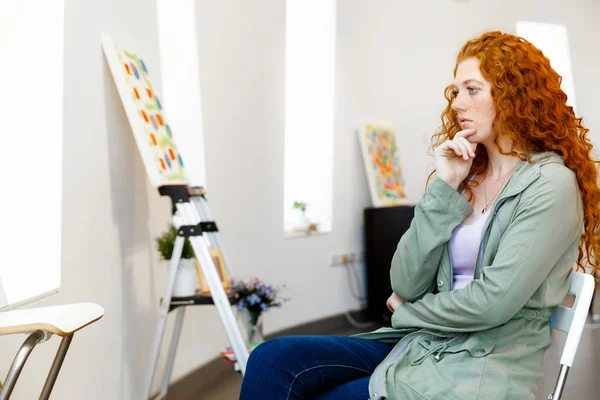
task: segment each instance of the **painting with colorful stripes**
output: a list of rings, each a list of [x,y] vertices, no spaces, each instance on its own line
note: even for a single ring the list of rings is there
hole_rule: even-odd
[[[368,124],[358,131],[363,158],[372,201],[375,207],[400,205],[401,204],[407,204],[403,181],[401,171],[399,155],[395,130],[393,127],[373,124]]]
[[[125,110],[143,161],[151,183],[155,187],[166,185],[184,184],[188,183],[182,158],[178,150],[171,130],[167,122],[163,106],[152,84],[146,63],[134,53],[125,50],[114,44],[110,38],[104,36],[102,43],[105,55]]]

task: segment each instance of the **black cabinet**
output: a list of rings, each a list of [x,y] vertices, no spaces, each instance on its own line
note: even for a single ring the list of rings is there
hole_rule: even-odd
[[[365,225],[365,253],[367,288],[367,313],[371,319],[381,322],[389,322],[392,313],[387,309],[386,302],[391,293],[390,272],[390,264],[398,243],[402,235],[407,231],[414,216],[414,206],[396,206],[398,207],[368,208],[364,211]]]

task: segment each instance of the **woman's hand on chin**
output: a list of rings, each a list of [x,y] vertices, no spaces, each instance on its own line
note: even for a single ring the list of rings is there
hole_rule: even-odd
[[[451,186],[456,190],[460,184],[467,176],[470,170],[475,154],[477,143],[471,143],[467,138],[476,133],[476,129],[465,129],[455,134],[454,139],[445,141],[434,150],[435,167],[437,176]]]

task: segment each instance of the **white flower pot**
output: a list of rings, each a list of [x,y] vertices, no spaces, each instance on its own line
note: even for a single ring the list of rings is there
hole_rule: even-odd
[[[198,286],[198,279],[195,267],[195,259],[188,259],[182,258],[179,263],[179,267],[174,286],[172,296],[179,297],[192,296],[196,294],[196,289]]]
[[[294,230],[305,231],[309,228],[310,222],[310,221],[307,216],[300,211],[301,210],[296,210],[296,212],[294,216]]]

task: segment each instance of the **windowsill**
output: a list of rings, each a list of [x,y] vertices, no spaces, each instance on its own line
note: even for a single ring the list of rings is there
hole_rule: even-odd
[[[323,231],[312,232],[298,231],[288,231],[284,232],[284,238],[287,239],[292,239],[307,238],[317,236],[324,236],[330,233],[330,231],[325,232]]]
[[[21,308],[32,303],[34,303],[51,296],[59,293],[59,289],[57,288],[41,294],[34,297],[30,298],[11,304],[10,304],[3,308],[1,308],[1,311],[6,311]]]

